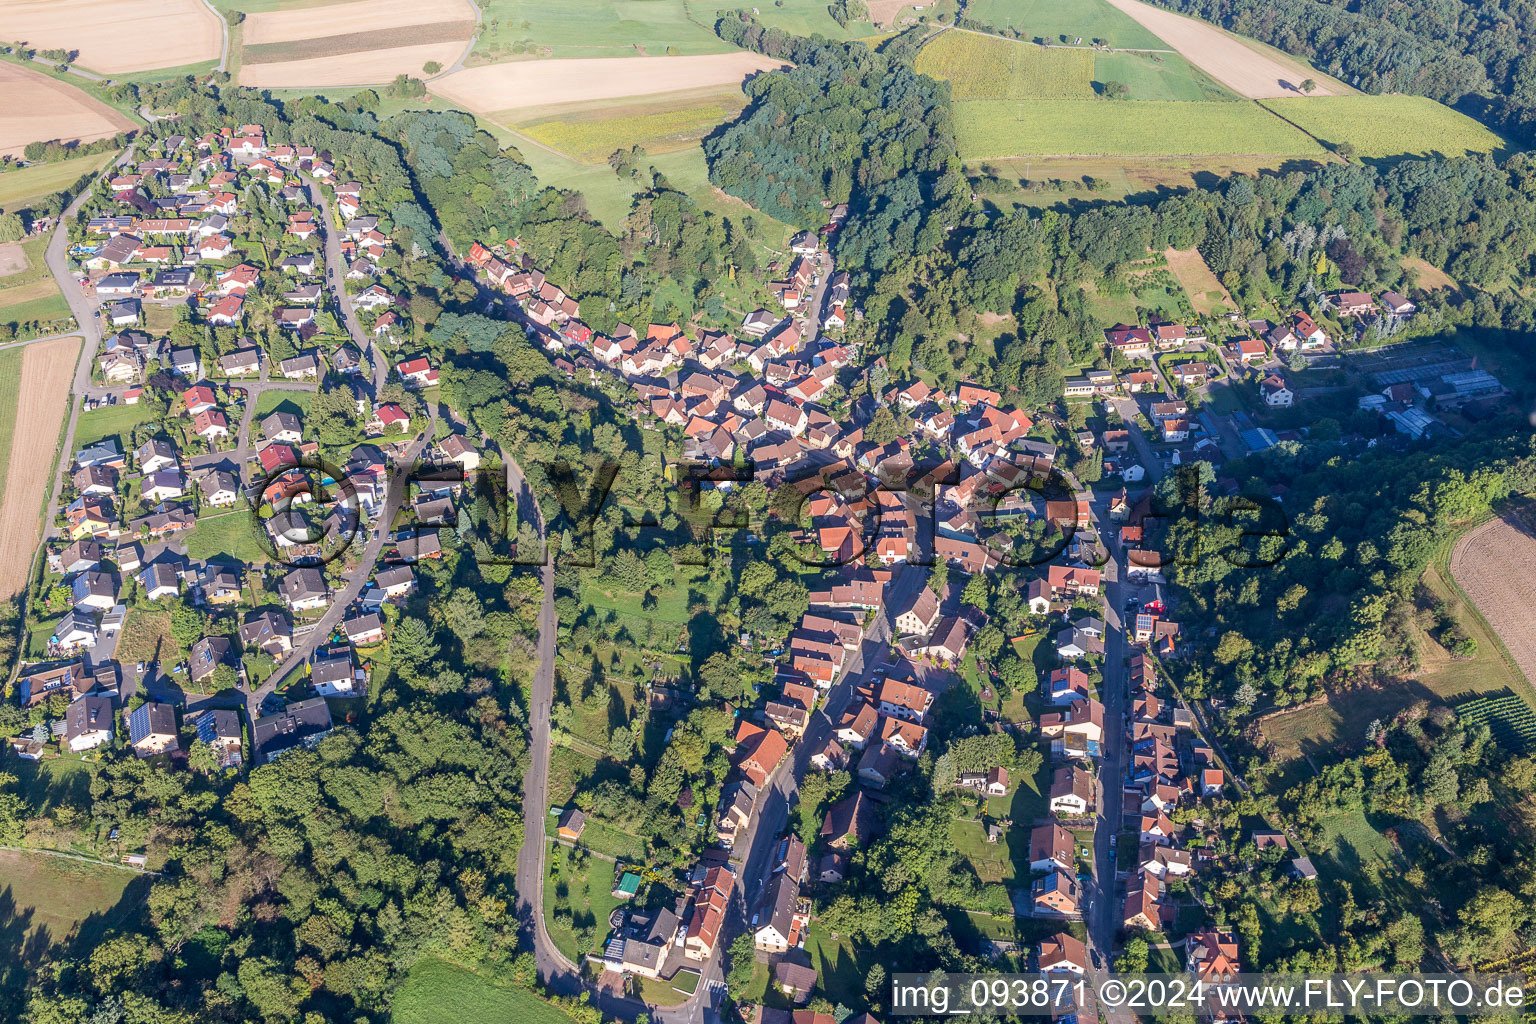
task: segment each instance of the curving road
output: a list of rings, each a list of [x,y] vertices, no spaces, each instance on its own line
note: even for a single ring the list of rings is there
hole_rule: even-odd
[[[327,284],[335,297],[348,333],[359,352],[367,356],[372,370],[373,396],[375,400],[387,380],[389,366],[382,353],[368,333],[363,331],[345,287],[345,278],[348,268],[342,256],[340,245],[341,232],[336,228],[337,221],[331,206],[318,182],[304,175],[299,176],[306,182],[312,204],[321,210],[324,229],[325,263],[327,270]]]
[[[345,588],[334,594],[327,609],[301,643],[296,644],[278,668],[261,686],[247,695],[247,714],[255,722],[263,700],[282,684],[325,641],[344,618],[349,607],[359,597],[388,541],[390,526],[406,499],[408,488],[403,477],[391,479],[383,508],[372,519],[372,527],[358,564]],[[387,365],[360,326],[344,286],[346,267],[340,253],[339,234],[335,229],[331,209],[318,183],[306,178],[311,199],[324,214],[326,282],[336,299],[348,332],[361,351],[370,354],[375,398],[387,377]],[[415,438],[395,465],[408,468],[415,463],[436,436],[437,406],[427,402],[427,422],[423,432]],[[250,417],[255,405],[253,394],[241,427],[242,442],[249,437]],[[552,575],[546,583],[546,591],[552,591]],[[357,537],[363,535],[364,527],[359,524]],[[552,618],[552,596],[547,598]]]
[[[45,252],[45,261],[79,326],[77,333],[84,338],[69,399],[70,409],[58,459],[58,465],[44,518],[43,544],[58,534],[54,522],[58,511],[63,484],[70,471],[81,404],[79,398],[90,389],[92,371],[101,341],[100,325],[96,317],[96,304],[82,295],[67,254],[69,240],[67,227],[92,194],[92,188],[87,186],[61,214]],[[132,160],[136,145],[130,144],[112,165],[123,166]]]

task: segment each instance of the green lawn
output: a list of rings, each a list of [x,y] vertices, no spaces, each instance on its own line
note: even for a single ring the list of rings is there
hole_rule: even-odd
[[[1010,780],[1015,790],[1006,796],[989,798],[989,812],[999,817],[1006,816],[1014,822],[1014,828],[1027,830],[1038,819],[1046,816],[1048,811],[1050,782],[1053,768],[1048,743],[1043,743],[1042,748],[1043,757],[1041,765],[1033,777],[1020,777]],[[1027,845],[1027,833],[1023,839]]]
[[[552,843],[548,847],[546,881],[543,893],[543,903],[547,930],[553,942],[571,960],[580,962],[587,953],[601,950],[608,932],[608,918],[612,911],[624,901],[612,895],[615,865],[609,861],[588,854],[585,864],[578,868],[571,867],[571,849]],[[592,946],[581,949],[576,930],[584,927],[592,928]],[[556,913],[557,907],[569,907],[571,917]]]
[[[235,511],[202,516],[187,537],[187,551],[190,557],[200,560],[223,556],[250,564],[267,562],[268,556],[248,510],[238,507]]]
[[[976,160],[1025,155],[1218,155],[1231,154],[1320,156],[1323,151],[1316,141],[1253,102],[1205,102],[1082,100],[1019,101],[963,100],[954,104],[958,140],[962,158]]]
[[[617,859],[632,862],[639,862],[645,859],[645,845],[643,840],[597,819],[589,817],[579,841],[582,846]]]
[[[723,53],[734,50],[712,32],[713,7],[693,12],[684,0],[648,0],[644,4],[619,0],[482,0],[483,20],[470,63],[483,64],[529,55],[561,58]]]
[[[499,130],[489,129],[506,143],[516,147],[543,185],[582,192],[590,215],[612,231],[619,231],[632,208],[634,196],[648,187],[645,181],[619,178],[606,164],[593,165],[582,163],[537,145],[502,126]],[[653,166],[665,176],[674,188],[691,196],[705,208],[737,220],[750,214],[759,225],[759,238],[766,238],[777,233],[779,245],[787,235],[787,227],[733,198],[715,193],[710,184],[702,149],[695,145],[675,152],[654,154],[646,158],[645,167]],[[482,121],[489,128],[493,122]]]
[[[394,996],[390,1019],[393,1024],[506,1024],[512,1020],[522,1024],[570,1024],[570,1018],[563,1011],[528,991],[497,982],[477,972],[436,959],[424,959],[413,967]]]
[[[1095,89],[1102,93],[1104,82],[1119,82],[1129,87],[1127,98],[1131,100],[1169,100],[1184,101],[1235,100],[1239,98],[1196,69],[1178,54],[1160,53],[1120,52],[1096,54],[1093,59]]]
[[[593,758],[568,747],[557,746],[551,752],[548,798],[552,806],[562,806],[569,800],[583,780],[592,775],[598,766]],[[552,821],[545,832],[553,833]]]
[[[83,175],[99,171],[113,157],[113,153],[101,153],[18,169],[0,174],[0,209],[8,211],[26,206],[30,202],[58,191],[71,185]]]
[[[67,319],[71,314],[67,303],[51,282],[39,282],[44,288],[34,288],[28,285],[23,289],[0,290],[0,322],[23,324],[34,321],[46,322]],[[30,293],[24,300],[19,293],[23,291]],[[32,295],[34,291],[44,293],[39,295]],[[12,297],[23,301],[9,301]]]
[[[82,448],[109,436],[117,436],[126,453],[130,448],[133,428],[152,419],[148,407],[142,404],[129,405],[121,404],[81,412],[78,421],[75,442],[77,448]]]
[[[1476,121],[1429,98],[1404,95],[1346,95],[1265,99],[1262,104],[1330,146],[1348,143],[1360,158],[1384,158],[1438,154],[1450,157],[1505,149],[1509,143]]]
[[[956,850],[969,862],[981,881],[989,884],[1000,883],[1011,886],[1016,884],[1016,865],[1012,862],[1009,842],[988,843],[984,826],[978,821],[955,820],[951,824],[951,837]],[[1017,829],[1024,833],[1027,846],[1027,829]]]
[[[1112,47],[1147,49],[1168,49],[1167,44],[1133,19],[1102,0],[968,0],[965,6],[966,16],[978,22],[1003,29],[1013,29],[1025,38],[1040,38],[1051,43],[1071,43],[1080,37],[1083,45],[1090,45],[1094,39],[1103,39]]]
[[[0,498],[3,498],[5,480],[14,436],[16,404],[19,396],[20,370],[24,348],[0,349],[0,410],[10,410],[10,415],[0,414]]]
[[[129,871],[32,853],[0,851],[0,903],[10,904],[7,927],[18,928],[34,941],[45,945],[64,941],[79,927],[84,934],[99,935],[109,926],[123,924],[147,891],[149,879]],[[19,941],[10,947],[20,949]]]
[[[294,413],[302,418],[306,413],[315,392],[298,390],[266,390],[257,396],[254,415],[252,434],[258,433],[260,420],[275,411],[282,410]]]
[[[782,0],[782,5],[776,2],[755,4],[758,22],[770,28],[779,28],[789,33],[808,36],[817,33],[834,40],[843,40],[869,37],[878,31],[869,20],[852,21],[845,27],[839,25],[831,16],[828,9],[829,5],[818,0]],[[705,0],[691,0],[689,7],[694,16],[708,18],[720,7]]]
[[[835,1004],[858,1006],[865,1000],[864,987],[869,970],[878,959],[871,951],[857,949],[847,935],[840,935],[835,940],[822,922],[813,919],[807,930],[804,948],[811,958],[811,966],[818,971],[818,995],[824,995]]]

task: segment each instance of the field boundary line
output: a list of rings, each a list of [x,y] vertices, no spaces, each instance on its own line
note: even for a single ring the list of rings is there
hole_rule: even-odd
[[[1253,98],[1253,102],[1268,113],[1289,125],[1313,140],[1327,153],[1333,156],[1339,155],[1328,144],[1298,124],[1274,109],[1265,103],[1265,98]]]
[[[1524,691],[1520,695],[1528,704],[1536,708],[1536,688],[1507,649],[1503,638],[1457,581],[1451,568],[1456,552],[1478,532],[1503,518],[1504,514],[1522,507],[1532,507],[1534,502],[1528,499],[1511,506],[1502,513],[1494,510],[1480,517],[1467,528],[1444,542],[1432,557],[1431,563],[1451,591],[1457,595],[1476,619],[1494,640],[1500,657],[1510,669],[1515,678],[1524,683]]]
[[[945,32],[951,30],[978,35],[1045,49],[1058,49],[1084,51],[1091,53],[1168,53],[1177,54],[1179,51],[1169,48],[1145,48],[1081,46],[1065,44],[1040,43],[1030,39],[1008,37],[995,32],[988,32],[963,26],[955,25],[945,27],[934,33],[924,41],[924,45]]]

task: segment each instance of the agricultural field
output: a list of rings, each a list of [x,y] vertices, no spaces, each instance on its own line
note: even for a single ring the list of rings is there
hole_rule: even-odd
[[[72,185],[84,175],[99,172],[112,158],[112,154],[102,153],[40,164],[0,173],[0,210],[8,211],[24,207],[30,203]]]
[[[670,153],[695,146],[718,125],[738,115],[746,100],[738,90],[716,92],[710,99],[693,99],[693,93],[683,93],[675,102],[657,98],[654,102],[620,105],[605,102],[599,110],[589,106],[566,113],[521,120],[514,124],[518,133],[583,163],[602,164],[614,151],[640,145],[650,154]],[[496,116],[516,116],[517,111],[512,111]]]
[[[74,373],[82,341],[77,337],[67,337],[25,345],[20,365],[20,382],[10,424],[3,429],[8,448],[37,453],[57,452]],[[55,461],[51,457],[8,459],[5,468],[4,498],[0,503],[0,598],[8,598],[25,587],[31,561],[37,545],[42,526],[41,513]]]
[[[476,114],[542,107],[559,103],[586,103],[713,87],[738,86],[746,77],[760,71],[779,67],[783,64],[757,54],[738,52],[685,57],[634,57],[610,59],[587,58],[556,61],[531,61],[470,68],[446,75],[432,83],[432,92]]]
[[[1146,156],[1132,157],[1052,156],[1026,156],[969,162],[966,167],[978,196],[988,204],[1005,212],[1021,207],[1048,208],[1075,197],[1115,201],[1140,194],[1192,189],[1210,182],[1212,174],[1222,178],[1234,173],[1254,174],[1270,168],[1309,169],[1319,166],[1319,161],[1258,156],[1216,155],[1201,157]],[[1099,186],[1089,195],[1085,179],[1093,179]],[[973,177],[979,171],[996,181]]]
[[[515,1020],[522,1024],[569,1024],[570,1018],[562,1011],[528,991],[496,982],[478,973],[438,959],[423,959],[413,967],[394,996],[391,1011],[391,1024],[502,1024]]]
[[[402,73],[420,77],[429,61],[448,68],[458,61],[474,32],[474,8],[465,0],[359,0],[315,8],[276,10],[249,14],[241,25],[240,83],[255,86],[318,86],[378,83]]]
[[[1134,19],[1117,10],[1104,0],[966,0],[965,15],[976,21],[1002,29],[1011,29],[1030,39],[1039,38],[1052,43],[1071,43],[1080,38],[1085,47],[1097,38],[1114,48],[1168,49],[1168,45]]]
[[[776,4],[759,4],[757,18],[763,25],[799,35],[821,34],[830,39],[838,40],[867,38],[879,31],[873,19],[877,14],[882,16],[880,0],[867,4],[873,17],[869,20],[852,21],[845,27],[838,24],[830,15],[829,4],[816,0],[783,0],[782,6]],[[689,0],[688,7],[694,18],[708,23],[718,5],[707,0]]]
[[[9,0],[0,6],[0,39],[25,41],[35,49],[62,49],[77,53],[75,60],[83,67],[107,76],[217,61],[222,45],[222,21],[200,0]]]
[[[1123,156],[1152,155],[1223,155],[1241,149],[1252,155],[1320,157],[1324,151],[1314,140],[1255,104],[1230,102],[1181,103],[1168,101],[1112,102],[1097,100],[1048,100],[1026,103],[974,100],[954,104],[961,157],[971,161],[1033,154]]]
[[[61,319],[70,316],[70,311],[54,280],[47,270],[44,258],[47,239],[39,236],[25,242],[0,245],[0,323],[23,323],[33,320]]]
[[[1168,53],[1116,52],[1093,55],[1093,88],[1102,95],[1108,83],[1119,83],[1128,89],[1123,98],[1131,100],[1169,100],[1186,101],[1233,100],[1239,98],[1195,68],[1180,55]]]
[[[1449,571],[1453,581],[1497,636],[1526,680],[1536,679],[1536,624],[1529,613],[1536,598],[1536,582],[1531,575],[1536,566],[1536,538],[1530,525],[1517,515],[1510,514],[1491,520],[1467,533],[1457,541],[1450,556]],[[1465,625],[1471,617],[1465,615],[1462,620]]]
[[[483,20],[468,67],[529,58],[609,57],[691,55],[731,52],[733,48],[718,38],[711,27],[715,9],[681,0],[648,0],[643,5],[620,0],[482,0]],[[821,4],[822,19],[836,28]]]
[[[1350,93],[1349,87],[1311,68],[1303,62],[1271,48],[1259,46],[1214,26],[1138,0],[1108,0],[1114,7],[1128,15],[1187,59],[1194,65],[1241,96],[1252,98],[1294,96],[1304,82],[1311,80],[1317,95],[1339,95]]]
[[[916,71],[950,83],[955,100],[1085,99],[1093,97],[1094,59],[1090,52],[1068,49],[1051,49],[957,29],[936,34],[922,49],[915,63]]]
[[[20,156],[28,143],[36,141],[95,141],[134,127],[133,123],[116,111],[82,91],[48,75],[4,61],[0,66],[0,92],[7,99],[0,113],[0,156]],[[0,38],[11,38],[1,28]]]
[[[1506,141],[1473,119],[1428,98],[1403,95],[1348,95],[1265,100],[1265,106],[1333,148],[1344,142],[1353,147],[1354,155],[1363,158],[1384,158],[1438,154],[1453,157],[1505,149]]]
[[[23,348],[0,349],[0,409],[14,409],[19,397],[22,356],[24,352]],[[0,416],[0,501],[3,501],[5,475],[10,459],[15,423],[13,418]]]

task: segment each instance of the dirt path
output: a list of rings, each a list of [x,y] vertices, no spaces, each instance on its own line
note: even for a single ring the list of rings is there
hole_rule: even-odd
[[[0,598],[8,598],[24,589],[41,528],[40,515],[54,461],[47,454],[56,450],[82,339],[73,336],[29,346],[22,360],[20,395],[14,414],[14,431],[11,441],[13,455],[7,467],[3,500],[0,504]]]
[[[1472,529],[1457,542],[1450,557],[1450,572],[1456,583],[1497,635],[1527,680],[1536,679],[1536,620],[1529,611],[1536,606],[1536,535],[1525,521],[1513,512]]]
[[[1228,87],[1248,98],[1269,98],[1301,95],[1298,85],[1309,77],[1317,84],[1312,95],[1339,95],[1349,92],[1347,88],[1297,61],[1283,59],[1275,54],[1252,47],[1212,25],[1136,0],[1107,0],[1162,39],[1198,68]]]

